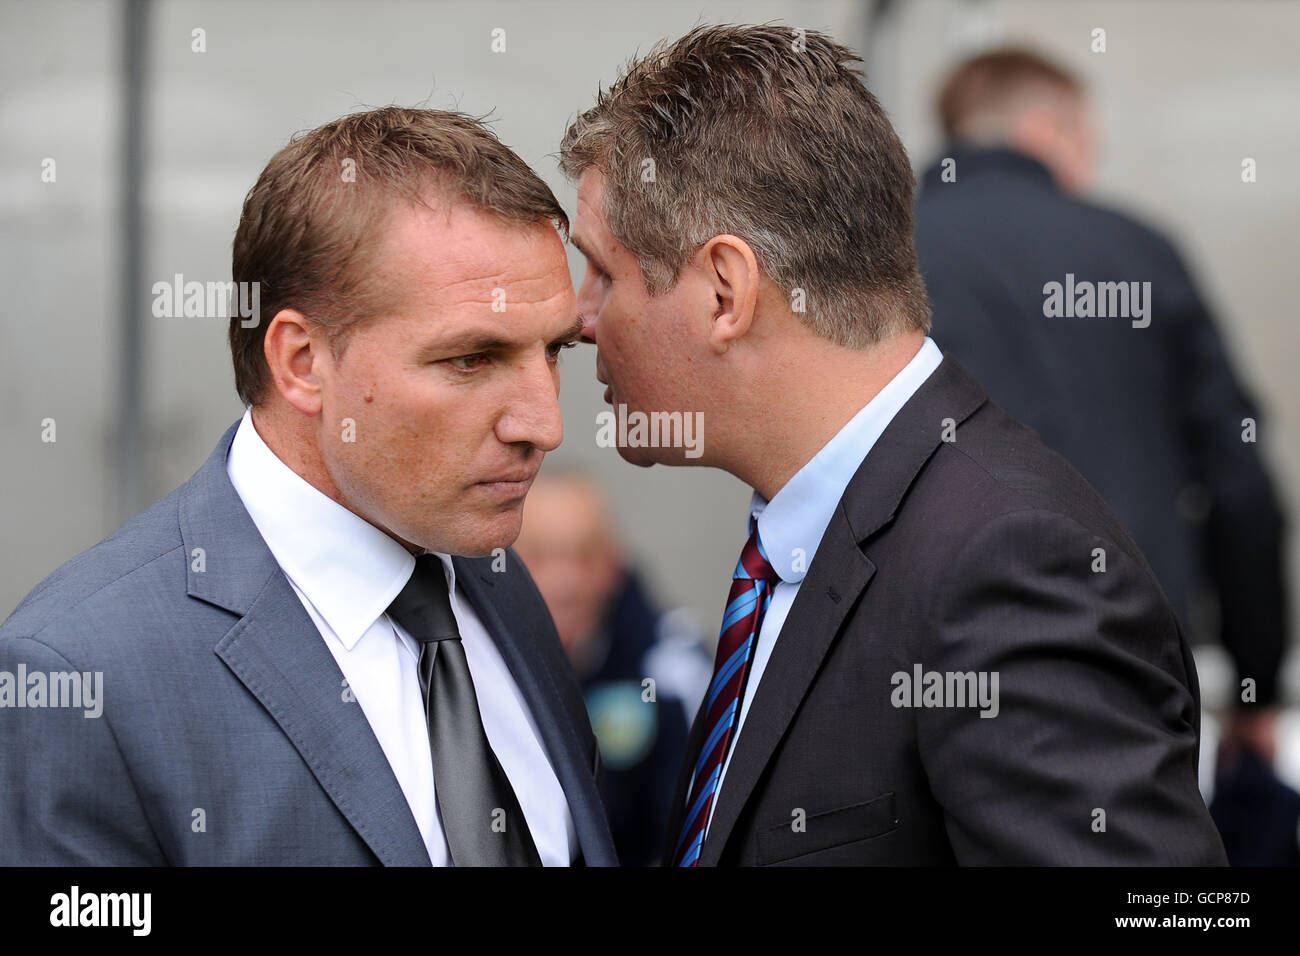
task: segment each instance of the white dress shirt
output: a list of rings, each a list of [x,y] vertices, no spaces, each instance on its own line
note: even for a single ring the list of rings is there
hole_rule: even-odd
[[[741,729],[782,627],[831,518],[853,476],[886,427],[942,361],[942,354],[933,340],[927,337],[912,360],[768,501],[756,492],[752,495],[746,538],[757,520],[760,539],[771,564],[781,579],[774,589],[757,638],[737,720],[709,814],[710,825]]]
[[[418,826],[433,866],[453,865],[436,803],[430,742],[418,677],[418,644],[385,613],[414,572],[415,559],[403,545],[319,491],[283,463],[263,441],[247,410],[233,440],[226,464],[229,477],[267,545],[325,641],[392,768]],[[441,554],[452,604],[476,692],[485,733],[519,801],[543,865],[566,866],[577,856],[576,834],[565,795],[548,758],[537,725],[498,648],[456,582],[450,555]]]

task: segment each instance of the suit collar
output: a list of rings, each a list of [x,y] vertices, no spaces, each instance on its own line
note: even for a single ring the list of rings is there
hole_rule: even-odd
[[[877,570],[860,546],[891,523],[910,487],[948,434],[957,440],[959,425],[987,400],[983,389],[958,363],[947,357],[894,418],[862,462],[836,508],[775,644],[736,745],[700,857],[700,865],[716,865],[741,813],[849,614]],[[702,716],[697,716],[681,777],[687,779],[700,745]],[[685,782],[680,778],[668,840],[674,843],[681,821]]]
[[[862,462],[842,499],[845,517],[857,541],[864,542],[891,521],[918,474],[945,439],[956,442],[959,425],[988,400],[981,385],[954,359],[947,357],[900,411]]]
[[[237,493],[280,568],[309,601],[349,652],[401,591],[413,573],[414,557],[398,541],[317,489],[277,457],[256,430],[250,409],[239,424],[228,454],[227,471]]]
[[[210,456],[186,485],[179,503],[180,529],[188,560],[187,589],[189,595],[240,615],[246,613],[268,580],[279,568],[230,481],[225,465],[229,450],[239,426],[238,421],[227,429]]]
[[[755,491],[751,507],[767,557],[784,582],[797,584],[804,579],[837,504],[861,463],[895,416],[939,365],[943,357],[932,339],[927,336],[909,362],[812,457],[768,502]]]

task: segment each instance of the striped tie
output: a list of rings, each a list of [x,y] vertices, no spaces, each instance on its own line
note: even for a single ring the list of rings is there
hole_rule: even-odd
[[[763,617],[779,578],[767,559],[755,525],[736,567],[723,621],[705,717],[706,737],[695,766],[694,780],[687,803],[688,810],[674,854],[674,865],[688,867],[697,865],[714,799],[739,713],[743,690]]]

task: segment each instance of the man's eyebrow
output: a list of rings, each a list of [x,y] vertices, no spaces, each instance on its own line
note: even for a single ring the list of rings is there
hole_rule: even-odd
[[[505,352],[518,348],[521,343],[504,339],[492,332],[471,330],[458,335],[451,336],[426,343],[421,348],[421,355],[467,355],[480,353]],[[561,344],[576,340],[580,337],[583,326],[583,319],[579,316],[565,329],[551,340],[551,344]]]
[[[580,314],[566,330],[552,340],[552,344],[561,344],[577,340],[580,336],[585,324]]]
[[[421,348],[423,354],[475,354],[481,352],[492,352],[506,350],[515,347],[515,343],[509,342],[490,332],[478,331],[468,331],[462,334],[450,336],[425,343]]]

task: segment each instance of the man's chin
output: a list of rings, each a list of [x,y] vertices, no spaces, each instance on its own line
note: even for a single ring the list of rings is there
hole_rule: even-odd
[[[699,458],[688,455],[686,449],[678,447],[644,447],[619,445],[615,448],[622,459],[630,464],[645,468],[655,465],[673,466],[699,466],[707,464]]]
[[[652,453],[659,450],[636,447],[617,446],[617,453],[628,463],[645,468],[662,463]]]
[[[466,557],[482,557],[498,555],[513,544],[520,534],[522,522],[520,510],[516,510],[510,514],[502,516],[479,534],[475,535],[463,545],[464,550],[456,552]]]
[[[437,546],[423,545],[427,550],[469,558],[496,556],[511,546],[518,537],[521,529],[521,512],[516,510],[510,514],[497,516],[494,520],[484,521],[478,528],[464,529],[452,536],[440,535]]]

